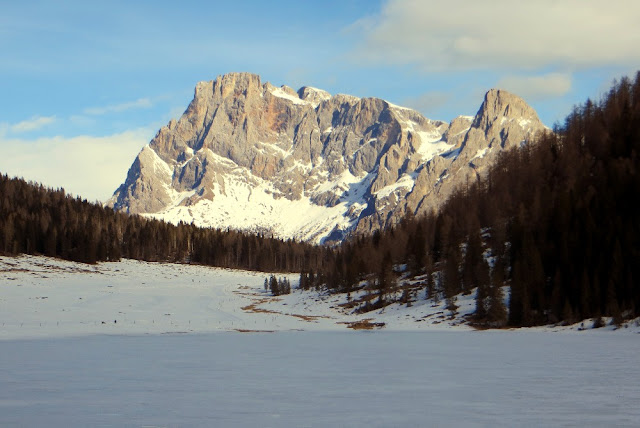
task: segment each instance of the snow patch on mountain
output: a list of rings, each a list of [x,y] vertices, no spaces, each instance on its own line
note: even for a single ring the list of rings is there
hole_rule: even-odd
[[[417,152],[421,157],[422,161],[428,161],[432,159],[436,156],[446,152],[451,149],[454,145],[442,140],[442,135],[438,135],[437,133],[419,132],[418,133],[422,142],[417,151]]]
[[[310,197],[303,197],[297,200],[292,200],[279,196],[279,192],[271,182],[254,177],[257,183],[249,183],[242,174],[227,174],[222,177],[222,186],[218,183],[213,184],[214,200],[203,199],[192,205],[174,205],[161,212],[143,215],[174,223],[183,222],[196,224],[203,227],[208,227],[270,233],[277,237],[320,243],[327,233],[345,232],[352,228],[359,215],[367,206],[362,201],[371,177],[356,177],[345,171],[337,179],[318,184],[313,194],[333,192],[337,195],[344,195],[336,205],[331,207],[314,204]],[[174,192],[171,199],[175,201],[183,201],[193,196],[193,192]]]
[[[490,149],[485,147],[486,148],[478,149],[478,150],[475,155],[471,158],[471,160],[478,159],[480,159],[484,157]]]
[[[313,104],[309,102],[301,99],[297,96],[292,95],[286,92],[281,88],[275,88],[271,89],[270,93],[275,96],[281,98],[283,98],[292,102],[295,104],[302,105],[311,105]]]
[[[385,187],[379,190],[375,194],[378,199],[383,199],[388,197],[392,194],[400,190],[404,190],[403,194],[405,194],[412,190],[415,184],[416,174],[403,174],[396,182]]]

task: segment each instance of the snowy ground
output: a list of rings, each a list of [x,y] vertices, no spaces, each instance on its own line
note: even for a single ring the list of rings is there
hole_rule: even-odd
[[[353,322],[368,319],[373,323],[385,323],[384,330],[413,330],[470,329],[461,317],[474,311],[473,295],[457,297],[459,318],[449,319],[444,300],[436,304],[425,299],[421,291],[411,306],[395,304],[380,310],[358,315],[340,305],[346,303],[345,295],[320,295],[314,291],[294,290],[292,294],[275,298],[264,291],[263,284],[267,274],[187,265],[148,263],[126,260],[116,263],[87,265],[43,257],[23,256],[18,258],[0,257],[0,339],[80,336],[90,334],[128,334],[197,333],[229,331],[344,330]],[[639,333],[640,329],[637,322],[631,322],[615,333]],[[541,330],[579,330],[580,324],[570,327],[546,327]],[[298,275],[288,275],[293,287],[297,287]],[[359,292],[349,296],[355,300],[365,293]]]
[[[90,266],[40,257],[23,256],[18,258],[0,257],[0,427],[136,426],[313,427],[337,426],[362,427],[416,426],[639,426],[640,416],[640,335],[636,321],[623,328],[578,331],[580,326],[502,331],[476,331],[444,316],[442,306],[420,299],[410,307],[395,305],[374,313],[354,316],[338,306],[345,298],[298,291],[274,300],[262,290],[265,274],[200,267],[127,261]],[[346,323],[366,318],[386,324],[383,330],[351,332]],[[459,297],[460,313],[472,311],[472,298]],[[296,276],[289,277],[295,287]]]
[[[0,257],[0,339],[78,336],[96,334],[129,334],[200,333],[222,331],[345,330],[348,323],[362,318],[338,309],[338,297],[320,297],[315,291],[303,292],[296,290],[290,295],[275,298],[265,291],[263,285],[267,274],[188,265],[149,263],[127,260],[116,263],[88,265],[41,257],[23,256],[18,258]],[[287,275],[293,286],[297,286],[298,275]]]

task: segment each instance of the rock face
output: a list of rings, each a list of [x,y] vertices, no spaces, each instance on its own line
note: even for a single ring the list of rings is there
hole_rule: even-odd
[[[257,74],[231,73],[212,81],[197,83],[193,100],[178,121],[172,120],[142,150],[130,168],[126,181],[116,191],[107,205],[132,213],[147,214],[173,222],[183,221],[200,225],[272,233],[276,236],[316,242],[336,241],[353,231],[365,233],[395,224],[409,210],[418,215],[438,208],[459,185],[478,179],[501,151],[518,145],[544,129],[534,110],[519,97],[500,90],[490,90],[475,117],[459,117],[448,123],[426,119],[418,112],[374,98],[360,98],[304,87],[296,91],[286,86],[278,87],[262,82]]]

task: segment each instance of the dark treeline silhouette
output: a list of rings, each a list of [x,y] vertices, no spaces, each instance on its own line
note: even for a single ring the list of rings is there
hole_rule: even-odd
[[[420,279],[428,297],[450,299],[451,310],[455,310],[454,295],[475,290],[477,301],[475,319],[478,324],[525,326],[611,316],[616,323],[640,315],[640,173],[640,71],[634,81],[623,77],[600,102],[589,101],[573,110],[562,125],[520,148],[504,152],[483,180],[457,191],[437,213],[418,218],[408,215],[394,228],[366,237],[354,237],[336,250],[322,275],[324,283],[330,289],[348,292],[366,279],[380,297],[378,307],[385,302],[385,293],[396,286],[391,279],[393,265],[406,264],[409,271]],[[502,305],[504,285],[510,288],[509,308]]]
[[[122,213],[82,199],[69,196],[61,189],[55,190],[4,175],[0,175],[0,253],[10,255],[25,254],[38,254],[87,263],[118,260],[122,257],[147,261],[167,261],[263,271],[279,271],[296,272],[318,268],[327,256],[329,249],[298,242],[217,229],[199,228],[189,224],[174,225],[160,221]]]

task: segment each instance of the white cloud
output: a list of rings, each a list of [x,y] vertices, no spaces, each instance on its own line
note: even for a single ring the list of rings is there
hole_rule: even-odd
[[[8,125],[8,129],[13,133],[20,133],[32,131],[37,130],[43,127],[53,123],[57,120],[55,116],[48,116],[44,117],[40,116],[35,116],[31,118],[9,126]]]
[[[134,109],[151,108],[153,105],[152,101],[148,98],[141,98],[134,101],[100,107],[93,107],[84,109],[84,114],[93,115],[101,115],[109,113],[118,113]]]
[[[353,56],[356,61],[381,64],[410,64],[427,71],[497,69],[532,70],[548,67],[571,70],[595,66],[640,65],[640,2],[625,0],[610,0],[605,3],[600,0],[541,0],[531,1],[497,0],[490,1],[462,0],[444,2],[437,0],[389,0],[378,15],[364,19],[353,25],[349,30],[361,32],[363,39]]]
[[[498,88],[507,90],[529,100],[537,100],[562,96],[566,94],[570,91],[572,84],[572,80],[570,75],[563,73],[550,73],[545,75],[535,76],[520,76],[516,75],[503,77],[496,85]]]
[[[127,171],[138,153],[154,134],[151,128],[141,128],[103,137],[87,136],[78,136],[70,138],[58,137],[39,138],[34,140],[16,139],[6,139],[0,136],[0,149],[4,155],[0,159],[0,172],[38,182],[53,188],[63,187],[67,191],[92,201],[96,200],[105,201],[125,179]]]

